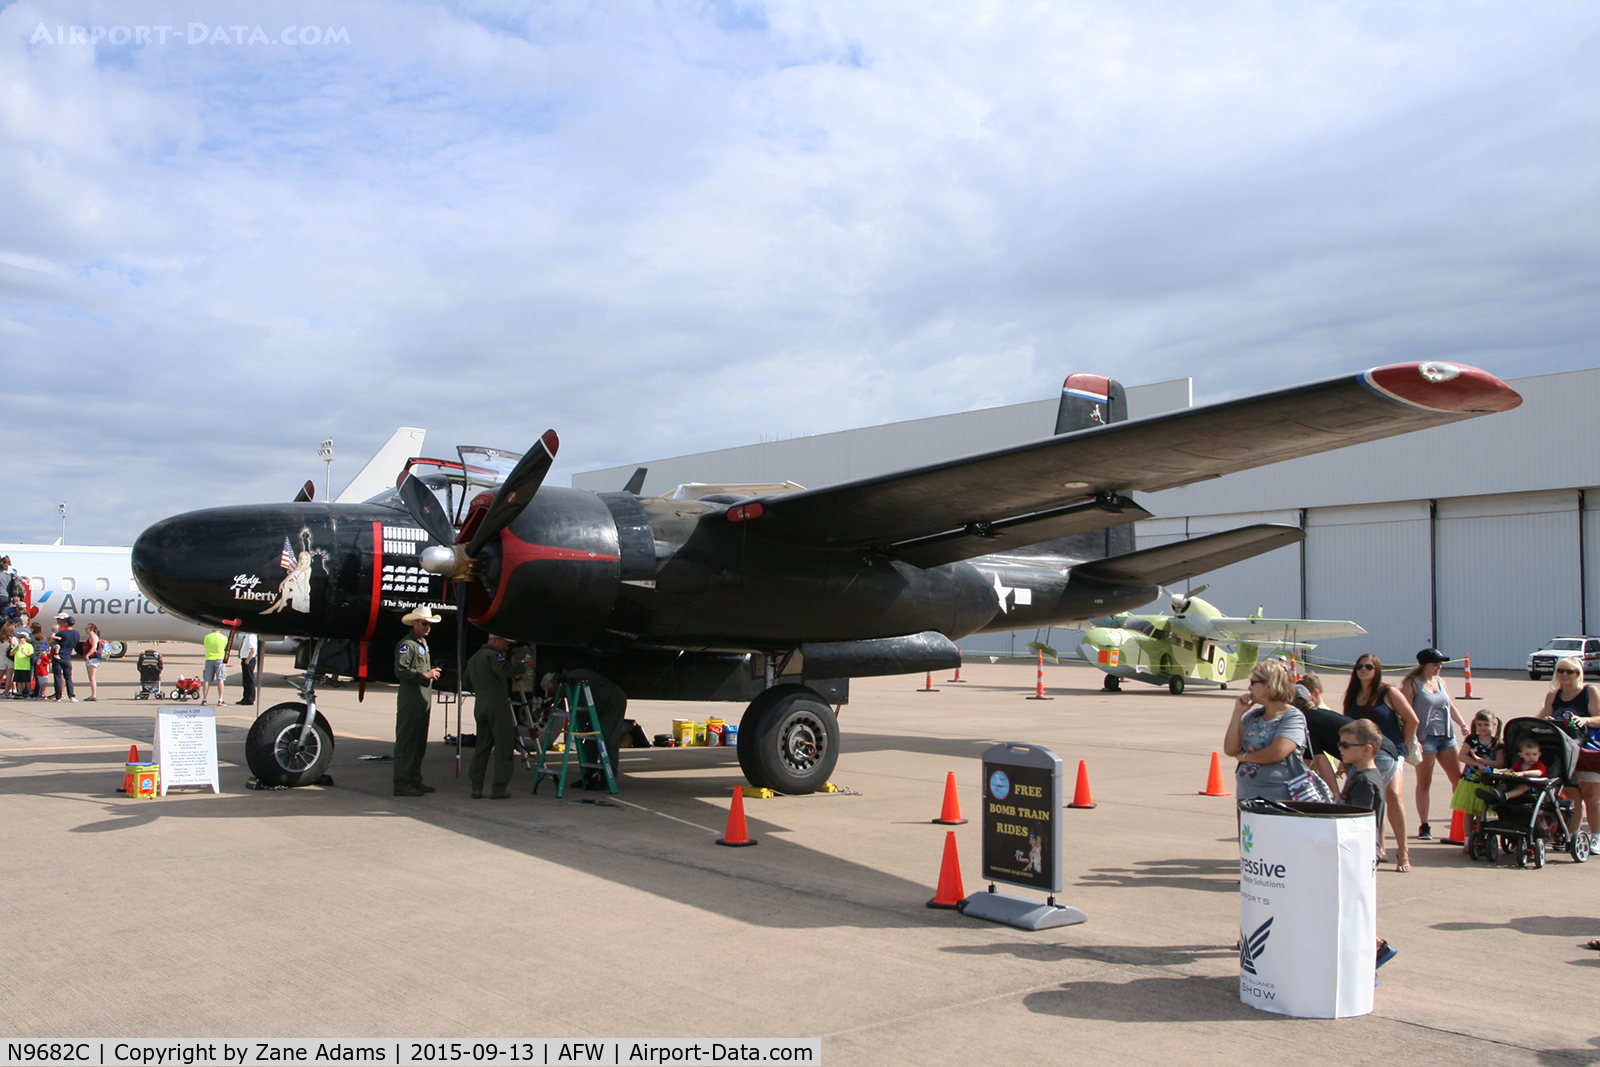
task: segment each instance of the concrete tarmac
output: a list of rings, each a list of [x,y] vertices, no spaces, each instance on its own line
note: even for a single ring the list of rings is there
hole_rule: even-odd
[[[1539,871],[1469,861],[1457,846],[1412,843],[1413,871],[1379,870],[1379,929],[1401,952],[1382,972],[1373,1015],[1337,1021],[1289,1020],[1238,1003],[1238,870],[1232,799],[1198,796],[1235,694],[1196,688],[1180,697],[1132,682],[1122,694],[1100,693],[1100,674],[1080,664],[1045,668],[1050,702],[1031,702],[1032,666],[968,664],[962,685],[936,674],[937,693],[918,693],[922,677],[858,680],[841,715],[844,742],[835,780],[847,793],[747,801],[754,849],[717,848],[739,772],[732,750],[624,750],[622,794],[528,795],[532,776],[518,764],[510,801],[470,800],[436,710],[424,773],[439,792],[418,800],[392,796],[391,763],[358,759],[392,750],[393,688],[324,688],[318,700],[338,736],[332,787],[247,791],[242,745],[252,714],[231,704],[217,710],[223,788],[139,801],[116,792],[129,743],[149,758],[156,704],[132,700],[137,676],[130,660],[103,667],[97,703],[0,702],[0,1032],[9,1037],[821,1037],[827,1064],[1132,1063],[1600,1064],[1600,955],[1581,946],[1600,934],[1600,861],[1579,866],[1563,853]],[[1001,739],[1045,744],[1064,758],[1069,779],[1086,760],[1097,808],[1065,812],[1067,887],[1060,899],[1090,916],[1079,926],[1031,934],[929,908],[946,830],[936,824],[946,771],[955,771],[969,824],[956,828],[967,892],[979,890],[978,754]],[[1504,717],[1536,711],[1547,685],[1509,676],[1475,679],[1480,702]],[[629,712],[653,736],[675,716],[739,713],[732,705],[633,704]],[[1448,781],[1438,773],[1432,793],[1436,833],[1448,827]],[[198,656],[169,650],[166,679],[198,673]],[[273,674],[262,706],[292,696]]]

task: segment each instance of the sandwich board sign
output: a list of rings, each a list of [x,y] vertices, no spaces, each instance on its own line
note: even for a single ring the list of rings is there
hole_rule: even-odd
[[[220,793],[215,717],[214,709],[208,706],[190,707],[163,707],[159,709],[155,743],[155,762],[160,766],[160,794],[165,796],[170,787],[209,785],[215,793]]]
[[[1041,746],[1017,743],[994,744],[982,753],[983,788],[981,813],[982,877],[991,883],[1001,882],[1050,894],[1045,904],[996,892],[992,883],[988,891],[972,894],[966,901],[963,914],[1033,930],[1085,922],[1087,917],[1077,909],[1054,904],[1054,897],[1063,887],[1062,836],[1063,767],[1061,757]]]

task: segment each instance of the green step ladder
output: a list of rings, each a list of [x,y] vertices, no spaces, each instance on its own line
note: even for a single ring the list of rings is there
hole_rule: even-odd
[[[619,790],[609,759],[590,687],[586,682],[564,682],[559,685],[554,708],[539,743],[539,762],[531,792],[535,794],[546,775],[556,781],[556,797],[563,798],[573,754],[577,754],[576,765],[580,772],[597,770],[603,773],[610,795],[616,795]],[[558,738],[564,739],[558,771],[546,765],[551,757],[552,742]]]

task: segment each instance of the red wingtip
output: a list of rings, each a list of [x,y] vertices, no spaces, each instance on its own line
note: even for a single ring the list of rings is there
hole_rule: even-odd
[[[1379,394],[1408,405],[1434,411],[1485,413],[1511,410],[1522,404],[1522,397],[1497,377],[1481,369],[1463,364],[1440,361],[1424,361],[1389,365],[1369,370],[1362,375],[1363,384]]]
[[[557,434],[552,428],[543,434],[540,439],[544,446],[553,457],[559,449],[559,439]]]

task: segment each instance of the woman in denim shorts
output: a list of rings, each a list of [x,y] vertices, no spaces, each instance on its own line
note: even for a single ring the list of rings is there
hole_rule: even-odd
[[[1469,733],[1469,727],[1455,707],[1440,672],[1448,657],[1437,649],[1427,648],[1417,653],[1418,666],[1407,674],[1401,684],[1402,693],[1411,703],[1419,721],[1416,735],[1422,750],[1422,761],[1416,768],[1415,802],[1419,821],[1418,840],[1433,840],[1429,822],[1430,792],[1435,762],[1446,772],[1452,792],[1460,781],[1461,768],[1457,753],[1458,737]]]

